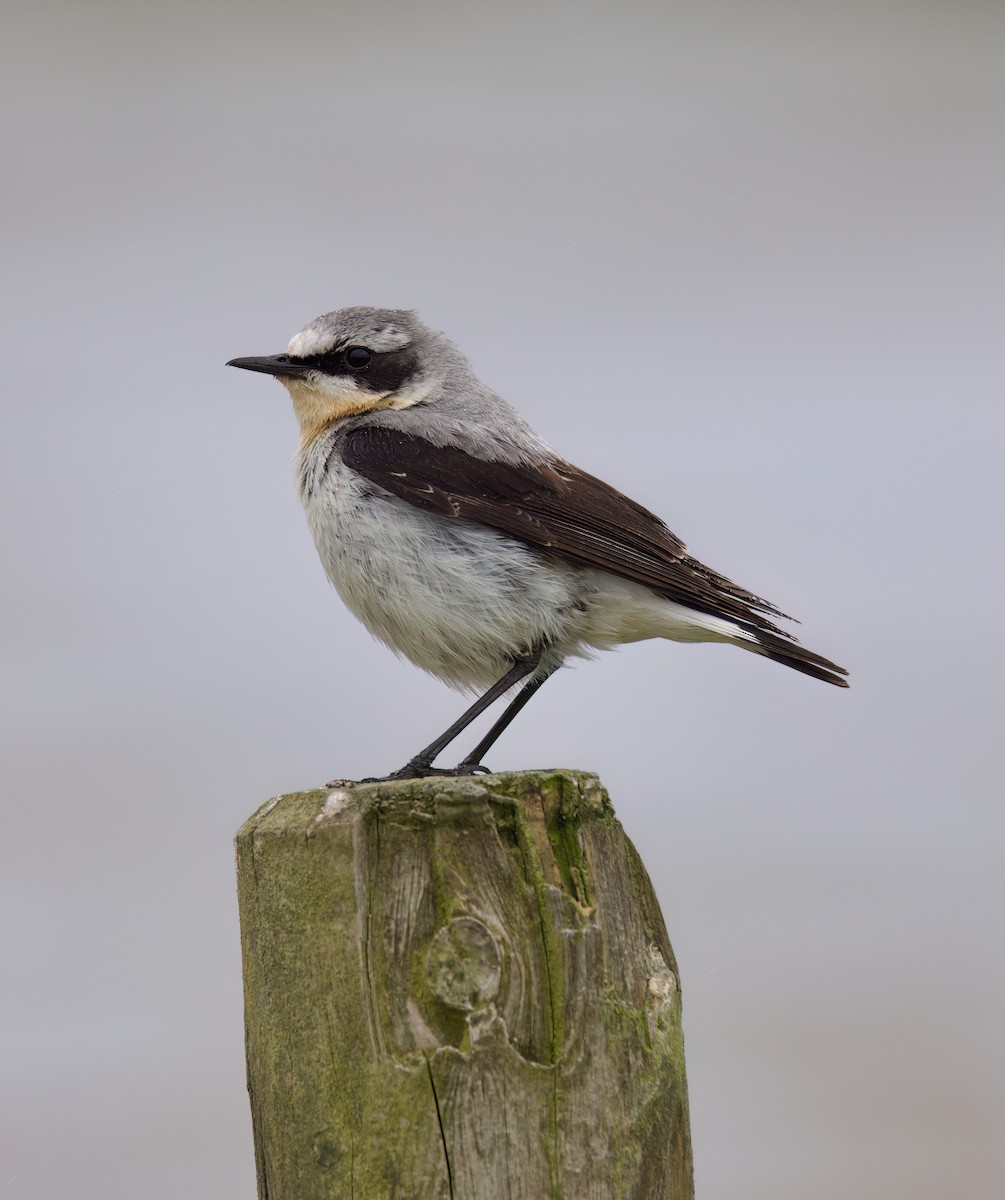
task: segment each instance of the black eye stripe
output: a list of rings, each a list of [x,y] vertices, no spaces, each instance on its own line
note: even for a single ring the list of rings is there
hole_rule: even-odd
[[[352,368],[347,361],[347,353],[354,348],[367,349],[363,347],[343,347],[318,355],[289,357],[294,361],[333,377],[349,377],[356,381],[358,386],[374,392],[393,392],[404,386],[416,373],[418,366],[418,357],[412,345],[396,350],[378,352],[370,351],[371,358],[365,367]]]
[[[327,374],[335,375],[344,374],[346,365],[344,349],[330,351],[320,354],[291,357],[293,361],[299,362],[310,368],[319,370]]]

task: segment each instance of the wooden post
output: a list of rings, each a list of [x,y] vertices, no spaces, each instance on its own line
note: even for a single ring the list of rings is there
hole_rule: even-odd
[[[693,1186],[677,967],[650,881],[595,775],[558,770],[351,786],[283,796],[266,804],[237,833],[248,1069],[260,1200],[547,1200],[687,1200]]]

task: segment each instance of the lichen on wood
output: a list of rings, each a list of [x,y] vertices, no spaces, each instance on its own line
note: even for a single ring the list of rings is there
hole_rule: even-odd
[[[436,778],[292,794],[264,806],[237,833],[249,1080],[261,1200],[310,1200],[341,1196],[372,1200],[547,1200],[685,1200],[693,1195],[678,973],[662,917],[642,863],[615,818],[606,792],[592,774],[555,770],[458,779]]]

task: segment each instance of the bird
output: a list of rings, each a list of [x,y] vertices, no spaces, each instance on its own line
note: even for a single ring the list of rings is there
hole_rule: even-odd
[[[566,461],[510,404],[478,379],[464,354],[442,333],[423,323],[415,311],[356,306],[325,313],[306,325],[279,354],[231,359],[228,366],[273,376],[287,388],[301,433],[295,462],[299,496],[324,570],[346,606],[378,640],[426,672],[478,698],[453,724],[397,770],[374,781],[489,772],[483,758],[527,702],[566,661],[651,638],[731,644],[838,687],[848,687],[846,670],[803,646],[776,622],[790,619],[779,608],[696,560],[660,518],[600,479]],[[476,747],[453,768],[434,767],[435,760],[477,717],[519,686],[508,705]]]

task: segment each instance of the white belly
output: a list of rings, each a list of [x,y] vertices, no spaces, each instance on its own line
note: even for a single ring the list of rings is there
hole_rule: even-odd
[[[545,567],[531,550],[475,523],[427,514],[393,497],[373,494],[341,464],[330,463],[325,485],[303,496],[309,526],[325,570],[346,605],[375,637],[425,670],[458,687],[486,687],[502,676],[516,657],[543,643],[552,644],[560,659],[574,652],[583,615],[576,570]]]

